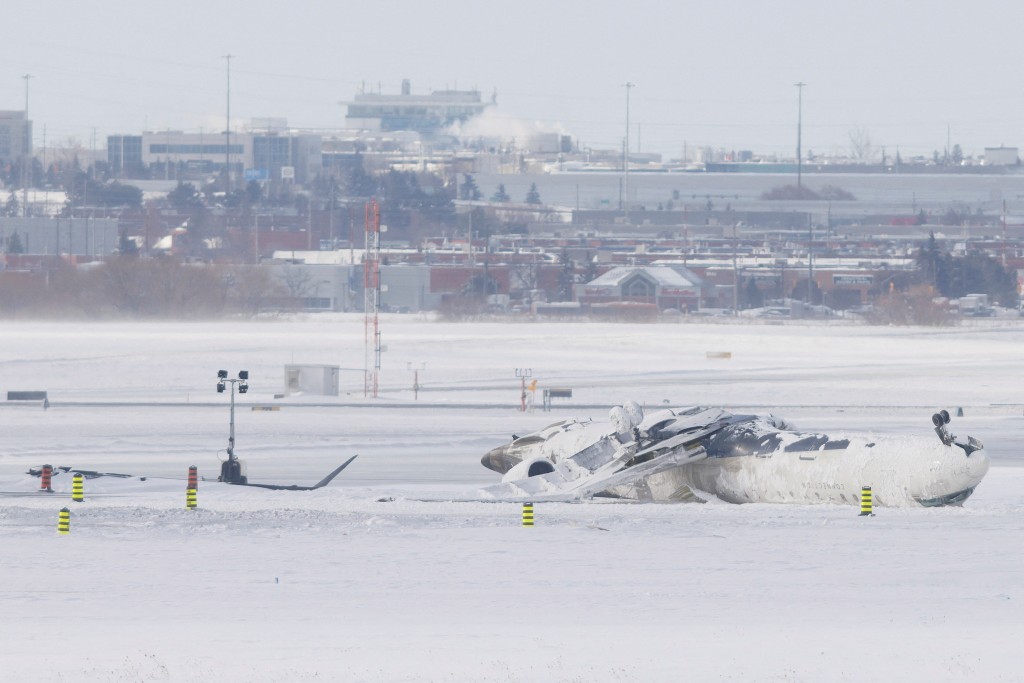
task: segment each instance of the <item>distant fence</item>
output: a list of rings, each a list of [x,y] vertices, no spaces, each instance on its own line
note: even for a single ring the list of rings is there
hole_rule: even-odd
[[[572,398],[572,388],[545,388],[543,391],[543,409],[546,411],[550,411],[551,407],[551,399],[556,398]]]

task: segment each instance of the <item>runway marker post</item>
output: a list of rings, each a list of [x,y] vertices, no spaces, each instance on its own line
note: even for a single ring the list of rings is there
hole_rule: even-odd
[[[873,499],[872,488],[869,486],[863,486],[861,492],[861,511],[859,516],[874,516],[873,509]]]
[[[528,502],[523,504],[522,513],[522,527],[534,527],[534,517],[533,502]]]

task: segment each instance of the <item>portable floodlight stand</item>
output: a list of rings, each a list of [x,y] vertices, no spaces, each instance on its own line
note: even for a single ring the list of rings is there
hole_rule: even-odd
[[[224,393],[227,384],[231,384],[230,419],[230,428],[227,451],[228,459],[222,463],[219,481],[238,484],[246,484],[247,480],[245,464],[235,455],[234,449],[235,445],[235,385],[238,384],[238,392],[244,395],[248,390],[248,383],[249,373],[245,370],[239,372],[236,379],[229,378],[227,370],[218,370],[217,393]]]

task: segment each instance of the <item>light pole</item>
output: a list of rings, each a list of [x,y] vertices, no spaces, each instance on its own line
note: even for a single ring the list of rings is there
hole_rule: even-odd
[[[30,159],[32,152],[32,141],[31,130],[29,120],[29,81],[32,76],[27,74],[22,77],[25,81],[25,101],[24,124],[24,153],[22,159],[22,183],[23,187],[22,210],[22,216],[28,217],[28,197],[27,193],[30,173],[29,170]]]
[[[226,90],[226,127],[225,132],[226,136],[225,157],[225,180],[226,194],[230,195],[232,189],[230,159],[231,155],[231,140],[230,103],[231,99],[230,92],[230,65],[233,55],[228,54],[223,57],[226,61],[226,71],[227,75]]]
[[[626,110],[625,125],[626,123],[623,163],[623,207],[624,221],[628,227],[629,223],[628,214],[629,188],[628,180],[629,162],[629,139],[630,117],[630,91],[636,85],[631,82],[627,82],[623,85],[626,89]]]
[[[425,370],[426,362],[422,362],[415,364],[412,362],[407,362],[407,369],[414,372],[412,389],[414,393],[414,400],[418,400],[418,392],[422,386],[419,382],[419,374],[420,370]],[[418,365],[420,367],[414,367],[414,365]]]
[[[234,453],[235,439],[235,385],[238,384],[238,392],[244,395],[248,390],[247,382],[249,375],[248,371],[239,371],[237,379],[229,378],[227,370],[218,370],[217,393],[223,393],[226,388],[226,384],[230,383],[231,387],[230,418],[230,428],[227,451],[228,460],[222,463],[221,474],[218,480],[224,482],[246,484],[247,480],[243,465]]]
[[[738,247],[738,223],[733,225],[733,303],[733,316],[739,316],[739,290]]]
[[[808,273],[807,300],[808,308],[813,304],[813,297],[812,292],[814,284],[813,275],[813,222],[809,214],[808,219]]]
[[[794,85],[798,88],[798,106],[797,155],[797,169],[798,173],[797,184],[798,189],[802,186],[802,151],[801,147],[802,127],[802,89],[807,84],[799,82]]]
[[[331,285],[333,281],[324,279],[319,281],[315,284],[314,297],[314,302],[313,309],[318,310],[323,308],[332,309],[331,302],[333,297],[328,296],[328,306],[321,306],[321,302],[319,292],[321,285]]]

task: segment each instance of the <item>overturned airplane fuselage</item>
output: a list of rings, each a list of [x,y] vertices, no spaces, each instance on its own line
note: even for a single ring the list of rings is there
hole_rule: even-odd
[[[830,436],[797,432],[773,415],[736,415],[724,410],[700,407],[661,410],[644,417],[639,406],[632,403],[613,409],[608,423],[565,420],[494,449],[484,456],[481,464],[504,475],[501,484],[485,489],[485,494],[496,499],[573,500],[598,495],[661,502],[684,502],[716,497],[727,502],[858,504],[862,487],[871,486],[876,506],[937,506],[963,503],[988,471],[989,462],[980,440],[953,436],[946,428],[950,418],[944,411],[933,416],[936,436]]]

